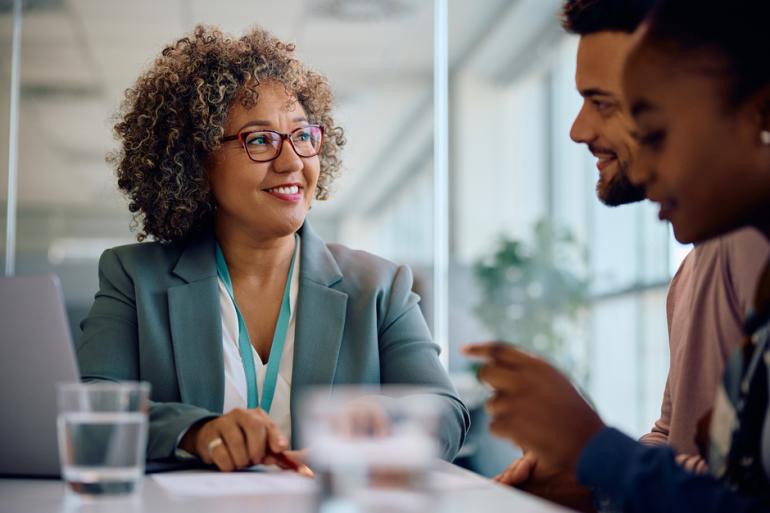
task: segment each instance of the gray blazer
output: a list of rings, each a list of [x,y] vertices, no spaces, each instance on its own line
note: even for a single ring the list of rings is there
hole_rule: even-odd
[[[144,380],[152,384],[147,459],[172,458],[179,438],[194,422],[223,413],[224,379],[221,322],[213,236],[209,235],[183,245],[152,243],[133,244],[104,251],[99,264],[99,289],[88,317],[81,323],[82,333],[76,351],[83,380]],[[434,342],[418,306],[419,299],[412,291],[411,270],[372,255],[333,244],[326,245],[306,223],[300,231],[302,245],[291,397],[309,385],[369,384],[407,384],[430,388],[446,405],[447,417],[439,425],[443,457],[450,461],[462,445],[470,423],[468,412],[458,397],[438,359],[439,348]],[[297,400],[291,402],[292,434],[298,433]],[[296,435],[291,444],[297,446]]]

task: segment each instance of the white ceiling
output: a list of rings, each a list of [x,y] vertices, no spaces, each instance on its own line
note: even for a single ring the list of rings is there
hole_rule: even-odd
[[[296,42],[304,62],[330,77],[337,99],[337,121],[347,130],[348,144],[344,152],[345,174],[338,183],[336,197],[314,214],[335,216],[360,203],[362,196],[376,202],[376,194],[357,194],[378,172],[389,167],[382,160],[394,138],[410,126],[422,126],[431,115],[433,2],[426,0],[130,0],[53,0],[36,2],[45,6],[25,12],[22,35],[22,98],[20,114],[19,205],[91,208],[104,212],[125,212],[125,205],[116,191],[112,174],[103,157],[113,146],[110,121],[123,93],[163,47],[200,22],[217,25],[236,35],[252,24],[262,25],[280,38]],[[474,50],[502,13],[516,4],[516,0],[486,0],[474,2],[450,0],[450,59],[453,66]],[[0,122],[6,124],[10,61],[11,19],[7,11],[0,15]],[[377,10],[396,6],[398,13],[390,18],[357,20],[341,18],[334,9],[356,8]],[[0,157],[5,158],[7,147],[7,125],[0,127]],[[0,192],[4,195],[6,184],[3,178]]]

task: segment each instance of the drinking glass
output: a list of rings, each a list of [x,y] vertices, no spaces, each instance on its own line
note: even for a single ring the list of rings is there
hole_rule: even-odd
[[[149,384],[144,382],[128,382],[110,383],[100,382],[96,383],[62,383],[57,386],[59,412],[57,420],[58,443],[62,474],[70,489],[80,494],[91,495],[107,495],[130,494],[137,490],[143,477],[147,439]]]
[[[307,393],[303,399],[301,438],[308,451],[309,465],[316,473],[320,492],[318,507],[320,513],[338,513],[429,512],[433,503],[429,485],[430,471],[438,456],[439,448],[436,434],[441,413],[441,404],[438,398],[426,391],[411,388],[382,386],[376,388],[336,387],[331,394],[328,388]]]

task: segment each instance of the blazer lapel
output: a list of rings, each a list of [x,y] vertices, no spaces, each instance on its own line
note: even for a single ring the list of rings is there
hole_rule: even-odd
[[[302,239],[300,282],[297,312],[294,359],[292,374],[292,399],[291,406],[293,439],[298,431],[298,400],[303,389],[308,386],[331,385],[334,381],[335,372],[345,324],[348,294],[331,288],[342,280],[342,273],[333,256],[326,245],[312,230],[307,221],[300,232]]]
[[[172,272],[186,283],[168,288],[168,299],[171,335],[178,383],[182,402],[195,405],[216,412],[222,412],[224,393],[224,368],[222,346],[221,320],[218,297],[218,286],[214,255],[214,241],[212,236],[192,243],[185,247]]]

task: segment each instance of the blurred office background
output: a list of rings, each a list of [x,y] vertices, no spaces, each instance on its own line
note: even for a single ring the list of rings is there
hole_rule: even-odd
[[[609,209],[595,198],[596,167],[586,149],[569,141],[569,128],[581,102],[573,83],[577,39],[562,32],[558,20],[559,0],[448,0],[448,170],[448,234],[434,233],[435,202],[443,199],[434,177],[434,31],[437,21],[435,3],[427,0],[132,0],[24,0],[22,17],[15,273],[55,272],[60,276],[75,337],[97,289],[97,260],[104,248],[133,241],[126,201],[119,194],[104,155],[114,147],[111,121],[125,90],[163,47],[199,23],[214,24],[235,35],[255,23],[296,44],[305,62],[328,76],[336,92],[337,120],[346,130],[345,166],[332,200],[315,206],[309,219],[325,239],[364,249],[413,267],[426,318],[436,326],[434,290],[446,290],[442,345],[447,348],[448,366],[469,402],[478,407],[478,390],[458,349],[462,343],[507,335],[552,358],[582,386],[606,420],[637,436],[647,431],[658,415],[668,364],[665,299],[668,282],[686,250],[676,244],[649,204]],[[13,0],[0,0],[0,242],[4,259],[6,239]],[[465,463],[486,475],[496,472],[515,454],[508,444],[485,437],[482,410],[475,408],[474,436],[466,452]],[[435,288],[433,267],[443,247],[448,247],[448,273],[437,275],[445,287]],[[566,304],[551,296],[572,297]]]

